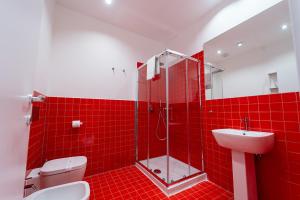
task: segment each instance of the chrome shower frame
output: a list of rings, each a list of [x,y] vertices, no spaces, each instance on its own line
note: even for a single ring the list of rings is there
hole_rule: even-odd
[[[166,144],[167,166],[167,177],[166,184],[164,185],[168,186],[171,185],[170,178],[169,170],[170,166],[169,163],[170,147],[169,138],[170,140],[169,133],[169,116],[170,112],[169,103],[169,72],[168,68],[175,64],[170,64],[168,61],[168,55],[171,55],[179,59],[176,61],[182,60],[186,60],[185,63],[185,67],[187,71],[188,67],[188,60],[192,61],[197,62],[198,72],[197,76],[199,77],[198,87],[199,87],[199,105],[201,108],[201,97],[200,72],[201,68],[200,65],[200,61],[197,59],[183,54],[169,49],[167,49],[162,52],[156,55],[155,56],[159,58],[162,56],[166,56],[166,61],[164,65],[166,69],[166,106],[165,110],[166,114]],[[138,98],[135,104],[136,108],[135,109],[135,140],[136,150],[135,148],[136,155],[135,155],[137,164],[139,162],[138,151]],[[202,167],[201,172],[204,172],[204,170],[203,151],[201,151],[201,157]],[[148,141],[147,164],[148,166],[150,157],[149,152],[149,143]],[[189,175],[190,173],[191,162],[190,155],[188,155]],[[138,68],[138,72],[139,71],[148,65],[145,62],[144,64],[139,67]],[[136,94],[136,98],[140,97],[139,96],[139,90],[138,85],[137,83]],[[202,131],[202,129],[200,134],[201,140],[201,144],[203,142]],[[188,89],[188,82],[186,85],[186,89]],[[152,107],[150,106],[148,100],[148,108]],[[187,109],[189,109],[189,106],[187,102]],[[186,73],[186,78],[188,81],[187,76],[188,76]],[[147,94],[149,98],[149,96],[151,94]],[[189,118],[186,119],[189,120]],[[189,146],[188,149],[190,149]],[[149,133],[148,136],[149,137]]]

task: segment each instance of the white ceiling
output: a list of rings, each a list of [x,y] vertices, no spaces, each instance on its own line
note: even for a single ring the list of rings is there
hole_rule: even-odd
[[[113,0],[112,5],[107,5],[104,0],[56,0],[58,4],[82,13],[89,16],[95,17],[100,20],[109,23],[127,30],[161,42],[166,42],[177,36],[177,34],[200,20],[206,14],[218,5],[223,0]]]

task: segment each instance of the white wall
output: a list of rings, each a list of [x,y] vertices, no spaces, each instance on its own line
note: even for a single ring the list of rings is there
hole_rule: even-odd
[[[51,59],[48,68],[41,69],[38,82],[42,92],[45,87],[43,84],[47,85],[46,94],[52,96],[60,96],[94,98],[129,99],[134,99],[136,83],[136,61],[144,61],[154,54],[159,52],[166,47],[191,55],[201,50],[205,42],[228,30],[268,8],[282,0],[227,0],[214,11],[209,14],[195,25],[179,34],[179,36],[165,45],[152,40],[124,30],[111,25],[81,14],[58,5],[55,7],[53,34],[53,43]],[[115,73],[111,71],[112,66],[116,68]],[[126,71],[126,75],[122,71],[123,67]],[[47,73],[46,77],[42,76]]]
[[[53,44],[51,60],[48,77],[48,91],[47,95],[54,96],[80,97],[87,98],[101,98],[133,100],[135,97],[136,79],[137,75],[136,64],[137,61],[145,61],[153,55],[158,53],[164,49],[164,45],[152,40],[99,21],[94,18],[86,16],[58,5],[55,9],[53,33]],[[115,67],[115,72],[114,74],[111,67]],[[121,72],[125,69],[126,73]]]
[[[292,28],[293,33],[296,53],[297,57],[298,69],[299,78],[300,76],[300,1],[298,0],[290,0],[290,8],[292,12],[291,12],[293,23],[293,30]],[[298,80],[300,81],[300,79]],[[299,83],[300,86],[300,82]]]
[[[25,122],[24,116],[30,114],[31,110],[31,106],[24,97],[32,93],[33,87],[33,76],[37,60],[38,48],[43,2],[34,0],[7,0],[1,1],[0,12],[1,35],[0,46],[0,136],[0,199],[7,200],[19,200],[23,199],[23,194],[25,174],[29,135],[29,129]]]
[[[241,55],[232,58],[222,63],[221,65],[225,70],[224,72],[220,73],[223,85],[223,97],[226,98],[270,94],[269,85],[270,87],[268,73],[277,72],[279,91],[281,93],[299,91],[297,72],[297,65],[295,57],[295,53],[292,45],[285,40],[281,41],[279,44],[278,42],[274,43],[263,49],[254,49]]]
[[[179,34],[179,36],[173,40],[168,42],[168,48],[170,48],[179,51],[188,55],[192,55],[202,50],[203,48],[203,44],[208,41],[250,18],[281,1],[282,0],[226,0],[223,5],[221,5],[216,9],[210,13],[204,18],[198,21],[199,23],[192,26],[188,29]]]
[[[34,90],[38,91],[44,94],[48,93],[47,92],[49,68],[52,67],[49,65],[52,45],[52,36],[53,16],[55,4],[55,0],[43,0],[42,3],[42,15],[39,42],[38,59],[35,74],[34,86]]]

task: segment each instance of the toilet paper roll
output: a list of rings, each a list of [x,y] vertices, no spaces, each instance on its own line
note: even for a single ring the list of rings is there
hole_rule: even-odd
[[[79,128],[82,124],[83,123],[79,120],[74,120],[76,121],[72,121],[72,127],[75,128]]]

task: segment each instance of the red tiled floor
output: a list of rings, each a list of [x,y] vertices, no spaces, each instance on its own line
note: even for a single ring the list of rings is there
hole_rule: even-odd
[[[91,200],[109,200],[113,199],[126,200],[133,199],[131,200],[144,199],[154,200],[156,199],[187,200],[193,199],[204,200],[224,200],[233,199],[232,194],[214,184],[214,183],[207,181],[197,185],[187,190],[169,198],[164,195],[157,187],[134,166],[131,166],[123,168],[88,177],[85,180],[89,182],[91,189]]]

